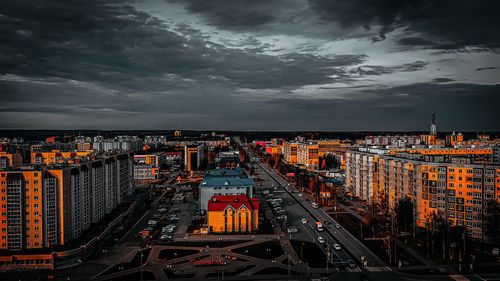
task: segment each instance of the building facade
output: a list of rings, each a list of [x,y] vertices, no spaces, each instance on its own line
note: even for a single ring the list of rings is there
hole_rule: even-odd
[[[319,162],[319,145],[317,144],[298,144],[297,147],[297,163],[303,165],[304,165],[309,169],[314,169],[318,168]]]
[[[205,174],[203,180],[199,186],[199,200],[200,210],[207,210],[209,200],[212,196],[227,195],[245,195],[249,198],[253,198],[253,191],[254,183],[253,179],[249,178],[244,174],[242,168],[235,169],[237,170],[218,169]]]
[[[253,232],[257,230],[259,224],[258,220],[259,204],[259,198],[249,198],[245,195],[229,195],[225,196],[212,196],[208,202],[207,213],[208,231],[217,233],[226,232]]]
[[[285,159],[286,163],[293,165],[297,163],[297,149],[298,143],[296,143],[286,142],[283,147],[284,161]]]
[[[83,163],[59,166],[33,166],[11,171],[0,171],[0,219],[1,223],[0,232],[0,249],[15,250],[32,249],[64,245],[69,241],[78,238],[93,223],[97,223],[107,214],[126,199],[133,192],[133,180],[132,176],[133,168],[132,156],[128,154],[119,154]]]
[[[204,150],[204,146],[200,144],[201,145],[186,145],[184,148],[184,169],[187,171],[198,170],[202,165],[205,157]]]
[[[410,159],[387,154],[378,154],[369,152],[349,151],[346,155],[346,190],[370,204],[379,204],[389,210],[393,210],[399,199],[408,197],[413,199],[417,226],[427,226],[434,216],[445,218],[453,225],[464,226],[471,237],[480,240],[488,239],[488,231],[486,225],[489,215],[487,209],[494,202],[500,202],[500,165],[468,164],[449,162],[438,162]]]

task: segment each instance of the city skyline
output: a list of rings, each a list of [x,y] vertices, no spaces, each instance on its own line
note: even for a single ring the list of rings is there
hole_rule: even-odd
[[[54,1],[35,5],[30,1],[5,2],[0,8],[2,43],[0,47],[0,90],[3,99],[0,108],[0,129],[165,129],[174,128],[207,130],[364,131],[428,131],[431,112],[436,111],[437,130],[478,131],[500,129],[500,119],[495,117],[500,87],[499,20],[495,13],[500,6],[497,0],[473,3],[469,1],[326,1],[322,0],[268,1],[175,1],[145,1],[114,0],[110,1]]]

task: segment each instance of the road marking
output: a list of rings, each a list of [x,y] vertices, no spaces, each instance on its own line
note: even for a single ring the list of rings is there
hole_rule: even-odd
[[[487,280],[481,277],[477,274],[473,275],[483,281],[485,281]]]
[[[455,280],[460,281],[469,281],[469,279],[462,275],[448,275]]]
[[[392,271],[389,267],[385,266],[386,267],[382,266],[375,266],[371,267],[367,267],[367,270],[371,272],[383,272]]]

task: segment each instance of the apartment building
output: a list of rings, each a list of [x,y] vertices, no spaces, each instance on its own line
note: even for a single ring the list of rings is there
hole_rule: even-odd
[[[84,163],[44,166],[35,166],[23,167],[17,170],[0,171],[0,249],[13,250],[34,249],[66,244],[70,240],[78,238],[93,223],[97,223],[130,195],[133,189],[133,162],[130,154],[119,154]]]
[[[21,153],[9,153],[0,150],[0,161],[3,160],[1,163],[0,168],[5,169],[9,168],[16,169],[22,166],[22,158]]]
[[[66,163],[72,163],[85,162],[95,158],[95,155],[93,151],[68,151],[55,150],[48,152],[31,152],[31,163],[37,165],[46,165]]]
[[[474,148],[470,147],[450,148],[444,148],[440,147],[436,148],[430,148],[427,147],[423,148],[399,149],[394,149],[390,150],[390,154],[394,155],[402,153],[407,153],[412,155],[412,158],[419,159],[417,158],[433,161],[437,160],[440,162],[451,162],[458,159],[462,160],[468,163],[484,163],[489,164],[493,163],[493,149],[490,147],[486,147]]]
[[[158,153],[144,154],[138,154],[134,155],[134,161],[136,164],[149,165],[153,166],[154,167],[159,167],[164,164],[166,163],[166,161],[167,155],[163,152],[156,152]]]
[[[186,171],[197,170],[202,166],[204,161],[205,161],[205,149],[204,145],[200,144],[201,145],[186,145],[184,148],[184,167]]]
[[[298,143],[286,142],[283,147],[283,149],[284,159],[287,163],[292,165],[297,163],[297,149]]]
[[[297,163],[300,164],[304,165],[309,169],[314,169],[318,167],[319,163],[319,148],[318,144],[310,144],[312,143],[304,144],[302,143],[297,145]]]
[[[478,240],[488,239],[488,235],[485,223],[489,216],[487,212],[489,204],[495,201],[500,202],[500,165],[472,164],[467,164],[448,162],[438,162],[410,159],[389,154],[378,154],[373,152],[349,151],[346,155],[346,189],[356,196],[370,204],[378,204],[390,210],[394,208],[399,199],[408,197],[413,199],[415,208],[416,222],[419,226],[426,226],[434,215],[447,218],[452,225],[466,226],[467,234]]]

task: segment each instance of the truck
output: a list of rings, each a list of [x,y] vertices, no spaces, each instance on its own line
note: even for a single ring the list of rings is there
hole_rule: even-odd
[[[320,222],[316,222],[316,229],[319,231],[323,231],[323,224]]]

